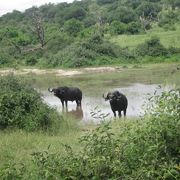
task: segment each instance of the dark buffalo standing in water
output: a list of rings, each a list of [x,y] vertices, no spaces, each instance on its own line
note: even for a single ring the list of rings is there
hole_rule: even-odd
[[[128,105],[128,101],[125,95],[121,93],[118,91],[114,91],[112,92],[108,92],[106,96],[103,93],[103,96],[106,101],[109,100],[111,108],[114,114],[114,117],[116,117],[116,111],[118,111],[118,114],[120,118],[121,116],[121,111],[123,111],[124,115],[125,118],[126,114],[126,110]]]
[[[48,88],[49,93],[50,92],[53,92],[55,96],[59,98],[61,101],[63,109],[64,107],[64,101],[67,109],[68,104],[68,101],[76,101],[77,106],[80,106],[81,107],[82,96],[82,92],[79,88],[75,87],[68,87],[64,86],[64,87],[50,88]]]

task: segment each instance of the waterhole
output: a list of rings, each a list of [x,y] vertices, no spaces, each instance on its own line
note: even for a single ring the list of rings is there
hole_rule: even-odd
[[[86,92],[83,92],[82,107],[78,108],[75,101],[74,102],[68,101],[68,109],[63,109],[62,106],[61,101],[46,89],[47,90],[41,90],[41,93],[45,102],[50,106],[56,108],[58,112],[62,113],[66,113],[67,115],[72,116],[77,119],[84,122],[92,121],[93,122],[99,122],[103,116],[109,118],[113,118],[113,114],[111,110],[109,102],[104,100],[103,96],[101,95],[106,92],[104,92],[102,87],[101,93],[94,93],[94,95],[87,95]],[[168,86],[161,86],[157,84],[147,84],[135,83],[128,86],[122,87],[116,87],[111,89],[114,90],[119,90],[121,93],[125,94],[128,100],[127,116],[128,118],[140,116],[144,114],[144,108],[146,103],[150,103],[148,101],[148,97],[152,96],[154,93],[159,94],[163,91],[170,89],[170,87]]]

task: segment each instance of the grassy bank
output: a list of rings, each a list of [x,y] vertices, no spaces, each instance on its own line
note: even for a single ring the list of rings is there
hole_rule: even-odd
[[[30,159],[31,159],[31,155],[33,152],[47,150],[49,146],[52,152],[56,153],[55,152],[59,151],[62,155],[63,154],[65,153],[63,145],[67,144],[71,144],[71,145],[74,149],[78,151],[80,149],[78,145],[78,138],[82,135],[84,131],[82,129],[84,128],[77,125],[77,121],[66,117],[65,118],[64,122],[60,122],[61,126],[59,131],[55,133],[53,132],[49,133],[41,132],[26,132],[22,130],[11,130],[11,129],[4,131],[0,131],[1,140],[0,141],[0,167],[5,164],[11,161],[15,163],[18,162],[22,162],[29,163]]]

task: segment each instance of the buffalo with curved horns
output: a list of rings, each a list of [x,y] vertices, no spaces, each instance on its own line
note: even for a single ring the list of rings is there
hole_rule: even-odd
[[[115,118],[116,116],[116,111],[118,111],[118,114],[120,118],[121,116],[121,111],[123,111],[124,115],[125,118],[126,114],[126,110],[128,105],[128,101],[125,95],[121,93],[118,91],[114,91],[112,92],[108,92],[106,96],[103,93],[103,97],[106,101],[109,100],[111,108],[112,112],[113,110],[114,116]]]
[[[53,92],[55,96],[59,98],[61,101],[63,109],[64,107],[64,101],[67,109],[68,104],[68,101],[76,101],[77,106],[80,106],[81,107],[82,96],[82,92],[79,88],[75,87],[69,87],[63,86],[65,87],[59,87],[50,89],[49,87],[48,90],[49,92]]]

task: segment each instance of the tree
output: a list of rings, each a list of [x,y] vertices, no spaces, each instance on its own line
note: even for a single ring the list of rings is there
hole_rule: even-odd
[[[105,13],[106,9],[103,7],[100,8],[97,3],[93,2],[94,3],[90,4],[89,8],[89,12],[90,12],[89,16],[91,16],[95,19],[96,25],[97,30],[100,35],[103,36],[104,36],[104,21]]]
[[[78,32],[80,32],[83,28],[83,23],[78,20],[74,19],[69,19],[71,20],[66,21],[64,25],[64,31],[73,36],[77,36]]]
[[[82,7],[74,6],[69,6],[71,7],[67,8],[67,10],[65,14],[64,15],[64,19],[67,20],[73,18],[80,20],[81,20],[86,16],[86,12]]]
[[[161,9],[161,7],[159,6],[157,6],[157,4],[149,2],[145,2],[143,3],[138,7],[136,11],[139,16],[140,21],[142,26],[144,30],[145,31],[151,27],[151,22],[157,20],[157,16]]]
[[[149,2],[145,2],[143,3],[137,8],[136,13],[140,16],[145,16],[143,17],[148,18],[152,20],[155,20],[159,12],[160,12],[161,8],[158,4]]]
[[[43,21],[41,17],[38,13],[34,12],[34,14],[33,12],[31,16],[32,20],[32,24],[33,26],[32,30],[37,37],[38,40],[41,45],[42,49],[46,43],[45,40],[45,33],[43,23]]]
[[[30,14],[32,25],[30,27],[31,30],[36,37],[38,42],[39,42],[40,46],[40,47],[38,46],[31,49],[27,49],[26,52],[33,51],[40,49],[43,49],[46,44],[51,40],[54,39],[54,36],[51,37],[47,39],[46,37],[46,33],[44,21],[39,12],[35,9],[34,8],[31,12],[30,10]]]
[[[180,8],[180,1],[178,0],[164,0],[165,2],[165,4],[170,5],[173,11],[176,7]]]
[[[135,21],[137,20],[137,16],[133,10],[134,9],[123,6],[118,7],[116,10],[110,12],[109,15],[108,19],[110,19],[107,21],[111,22],[115,20],[118,21],[128,24],[130,22]]]

